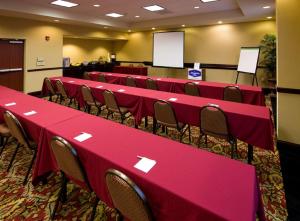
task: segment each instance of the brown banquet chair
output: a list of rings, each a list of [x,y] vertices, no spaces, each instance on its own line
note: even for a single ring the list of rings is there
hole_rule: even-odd
[[[237,151],[237,142],[236,138],[233,137],[230,132],[228,123],[227,118],[224,112],[218,107],[210,105],[209,105],[202,107],[200,111],[200,134],[198,142],[198,146],[199,148],[201,138],[205,135],[205,143],[207,148],[207,135],[212,136],[221,139],[226,140],[231,146],[231,158],[233,158]]]
[[[65,203],[67,200],[67,184],[70,179],[75,183],[88,190],[92,193],[93,191],[88,180],[85,170],[81,162],[77,152],[66,140],[60,137],[56,136],[51,139],[50,145],[56,161],[58,168],[61,173],[62,179],[61,185],[57,199],[55,204],[54,209],[51,215],[51,220],[54,220],[56,212],[59,207],[59,203]],[[90,220],[93,220],[96,212],[96,208],[98,204],[99,200],[97,196],[96,197],[95,202],[93,206],[91,218]]]
[[[89,114],[91,111],[91,107],[96,107],[98,111],[97,110],[97,114],[98,116],[101,112],[101,109],[104,105],[100,103],[100,102],[95,99],[92,93],[90,88],[89,87],[85,85],[81,85],[81,88],[80,88],[84,102],[84,111],[88,112]]]
[[[154,220],[147,200],[144,194],[140,188],[129,178],[123,173],[117,170],[113,169],[109,169],[105,175],[106,185],[114,206],[118,212],[117,219],[119,221],[129,220],[134,221],[150,221]]]
[[[126,79],[126,86],[135,87],[137,87],[135,80],[133,77],[127,76]]]
[[[153,133],[156,134],[157,126],[161,126],[166,127],[166,133],[168,132],[168,128],[174,128],[179,132],[180,136],[180,142],[182,142],[183,135],[184,135],[187,130],[188,130],[189,134],[189,142],[191,142],[191,134],[190,125],[181,123],[182,122],[178,122],[175,112],[171,104],[168,102],[164,100],[157,100],[154,104],[154,110],[153,129]]]
[[[0,123],[0,143],[1,141],[0,145],[1,147],[0,154],[0,158],[2,154],[2,153],[6,146],[10,137],[11,137],[11,134],[9,129],[6,124],[2,123],[1,125]]]
[[[224,91],[223,100],[229,101],[242,103],[243,101],[242,93],[239,87],[235,86],[228,86],[224,88]]]
[[[158,90],[158,88],[155,80],[151,79],[152,78],[147,78],[146,81],[146,88],[149,89],[154,90]]]
[[[17,146],[14,152],[6,172],[9,172],[15,158],[20,147],[22,146],[29,149],[33,152],[33,156],[24,179],[23,181],[23,185],[27,184],[28,177],[36,157],[37,150],[37,146],[35,142],[30,139],[26,132],[17,118],[9,111],[5,111],[4,114],[4,119],[6,124],[10,131],[12,137],[16,139],[17,141]]]
[[[199,90],[197,85],[193,82],[186,82],[184,86],[185,94],[193,96],[200,96]]]
[[[51,81],[47,76],[45,79],[44,77],[44,83],[46,86],[47,90],[47,94],[49,97],[49,101],[52,101],[53,96],[57,95],[57,93],[56,93],[53,85]]]
[[[87,80],[91,80],[91,78],[89,74],[89,72],[84,72],[83,77],[83,79]]]
[[[99,74],[97,80],[100,82],[106,83],[105,75],[103,74]]]
[[[113,118],[113,114],[116,113],[120,114],[121,119],[121,123],[123,124],[125,119],[126,119],[131,116],[131,114],[127,116],[125,115],[131,112],[125,107],[120,107],[113,92],[109,90],[105,90],[103,93],[104,98],[106,107],[108,111],[107,116],[107,120],[111,114]]]
[[[75,98],[69,96],[66,90],[62,81],[60,80],[56,80],[56,83],[58,98],[61,105],[62,101],[66,101],[69,100],[68,105],[69,107],[72,103],[74,99],[74,103],[75,102]]]

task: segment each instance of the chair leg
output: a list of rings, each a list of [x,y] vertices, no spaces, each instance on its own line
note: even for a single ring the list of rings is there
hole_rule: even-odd
[[[64,200],[62,199],[64,194],[66,193],[64,193],[66,190],[67,180],[64,173],[62,171],[62,181],[60,190],[56,201],[54,209],[51,215],[51,220],[54,220],[56,212],[59,206],[60,202],[61,202]]]
[[[208,148],[207,135],[205,135],[205,142],[206,148]]]
[[[0,153],[0,158],[2,154],[2,153],[8,142],[9,137],[6,138],[2,137],[1,138],[1,145],[2,147]]]
[[[29,175],[34,162],[36,157],[37,150],[34,150],[34,153],[28,169],[27,173],[23,182],[23,185],[26,185],[28,178]]]
[[[18,144],[13,155],[11,160],[7,169],[7,171],[8,173],[10,169],[15,158],[17,153],[20,146],[20,143],[18,143]]]
[[[72,105],[73,98],[70,98],[68,103],[68,107],[70,107],[71,103]]]
[[[94,203],[92,212],[91,217],[91,221],[93,221],[96,213],[96,209],[99,201],[99,199],[96,195],[95,203]]]
[[[191,129],[190,125],[188,125],[189,139],[189,143],[191,143]]]
[[[148,116],[146,116],[145,119],[145,129],[148,125]]]
[[[156,133],[157,122],[155,118],[153,118],[153,134],[157,134]]]

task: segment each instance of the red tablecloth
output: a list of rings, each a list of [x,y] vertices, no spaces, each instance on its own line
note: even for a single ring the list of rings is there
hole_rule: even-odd
[[[147,69],[147,67],[139,67],[123,66],[115,66],[113,70],[114,73],[119,73],[135,75],[142,75],[147,76],[148,67]]]
[[[269,150],[274,150],[273,137],[273,125],[270,112],[267,107],[231,102],[220,100],[171,93],[160,91],[151,91],[149,94],[149,90],[140,88],[129,87],[121,85],[110,84],[86,80],[61,77],[51,78],[53,82],[57,79],[61,79],[70,95],[76,97],[80,104],[83,104],[81,93],[79,93],[80,85],[84,84],[89,86],[97,100],[104,103],[104,99],[102,94],[105,89],[113,90],[120,105],[128,108],[134,116],[137,124],[141,122],[142,118],[146,116],[153,116],[154,112],[153,105],[156,100],[162,99],[167,100],[170,98],[177,98],[177,101],[170,101],[176,113],[177,118],[181,122],[196,126],[199,126],[199,116],[200,108],[208,104],[217,104],[226,114],[228,120],[231,133],[237,138],[249,144]],[[119,92],[118,89],[124,89],[124,92]],[[46,90],[45,85],[42,90]]]
[[[149,201],[156,220],[177,221],[187,220],[192,221],[204,220],[209,221],[225,220],[238,221],[255,221],[255,215],[257,211],[264,220],[264,214],[254,167],[217,155],[135,129],[91,115],[85,114],[47,128],[41,144],[43,148],[35,167],[35,176],[57,169],[51,150],[48,145],[51,138],[56,135],[61,136],[70,142],[76,149],[87,174],[90,184],[100,199],[111,205],[105,184],[104,175],[106,170],[110,168],[118,169],[126,174],[143,190]],[[139,161],[138,156],[143,156],[157,161],[156,165],[146,174],[132,167]],[[73,139],[82,132],[91,133],[93,137],[81,143]]]
[[[223,100],[223,91],[226,86],[233,85],[237,86],[241,89],[244,103],[252,104],[256,105],[265,106],[265,100],[264,95],[260,87],[244,85],[239,85],[222,83],[202,81],[193,81],[197,83],[200,92],[200,96],[208,98],[218,99]],[[171,78],[151,77],[152,79],[156,80],[159,91],[163,91],[177,93],[184,93],[184,84],[193,80]],[[100,73],[104,74],[106,79],[108,83],[120,84],[125,85],[127,75],[135,78],[138,87],[146,88],[146,79],[149,77],[140,76],[119,74],[115,73],[95,72],[90,72],[92,80],[97,80],[98,76]]]
[[[4,111],[7,110],[11,111],[20,121],[30,137],[37,143],[42,135],[43,129],[47,126],[52,125],[70,118],[83,114],[83,113],[76,110],[72,109],[53,103],[31,96],[15,91],[17,93],[13,93],[14,90],[0,88],[0,92],[9,95],[5,98],[0,98],[0,122],[4,122],[3,115]],[[28,112],[33,110],[38,113],[30,116],[25,116],[24,113]],[[17,104],[9,107],[4,105],[13,102]]]

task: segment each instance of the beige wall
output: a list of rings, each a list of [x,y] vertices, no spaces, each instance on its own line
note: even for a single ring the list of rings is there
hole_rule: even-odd
[[[62,75],[62,70],[57,70],[45,71],[29,72],[26,70],[32,69],[45,68],[60,67],[62,66],[63,48],[63,36],[69,35],[95,38],[112,39],[126,39],[128,35],[120,32],[106,31],[99,29],[69,25],[65,25],[56,23],[34,21],[25,19],[5,17],[0,17],[0,38],[25,39],[25,56],[24,87],[25,92],[41,91],[42,82],[45,76],[46,77]],[[37,57],[45,59],[45,66],[37,66],[36,61]],[[45,36],[50,36],[50,41],[45,41]]]
[[[98,40],[71,38],[64,38],[63,43],[63,57],[70,57],[71,63],[80,63],[84,61],[98,61],[99,57],[103,57],[103,61],[107,61],[108,55],[108,53],[111,53],[113,48],[113,42],[108,40]]]
[[[257,22],[208,26],[179,29],[185,31],[185,62],[191,63],[196,62],[223,64],[237,64],[241,45],[242,46],[258,46],[263,36],[267,33],[276,34],[276,25],[275,21],[260,21],[262,22]],[[129,35],[128,42],[119,42],[115,44],[115,50],[117,53],[117,59],[125,61],[152,61],[152,32],[136,32]],[[232,83],[235,79],[236,71],[216,70],[209,69],[207,72],[207,81],[218,81]],[[162,75],[174,77],[186,77],[186,70],[165,69],[157,68],[149,68],[150,75]],[[241,83],[246,83],[248,84],[251,79],[249,76],[241,76]],[[258,73],[260,81],[265,82],[265,76],[260,69]]]
[[[300,4],[300,0],[277,0],[277,15],[278,45],[277,49],[278,57],[277,80],[278,87],[300,89],[300,71],[299,67],[300,61],[300,46],[299,42],[300,36],[300,27],[299,29],[300,16],[299,12]],[[290,94],[278,93],[278,138],[285,141],[300,144],[300,95]]]

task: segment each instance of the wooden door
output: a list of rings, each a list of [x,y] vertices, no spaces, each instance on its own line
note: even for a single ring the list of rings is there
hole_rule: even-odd
[[[0,39],[0,85],[9,87],[16,90],[23,91],[24,73],[24,41],[22,40],[12,40]]]

